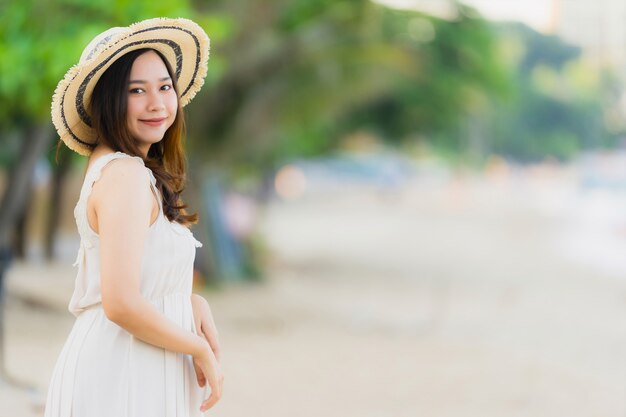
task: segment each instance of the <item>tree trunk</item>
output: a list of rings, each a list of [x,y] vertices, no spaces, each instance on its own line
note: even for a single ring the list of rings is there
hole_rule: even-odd
[[[194,161],[190,160],[188,175],[189,179],[187,185],[186,202],[190,207],[190,212],[197,212],[199,215],[199,221],[193,228],[193,232],[199,241],[203,243],[203,248],[197,248],[194,267],[199,271],[207,283],[215,280],[215,266],[212,254],[211,243],[209,239],[207,219],[205,215],[204,204],[202,200],[202,170],[201,166],[193,166]]]
[[[10,173],[4,193],[0,202],[0,379],[12,380],[6,371],[4,349],[4,279],[6,270],[10,267],[12,258],[11,241],[11,234],[16,224],[16,220],[24,209],[27,196],[33,177],[34,168],[37,161],[44,152],[49,142],[52,137],[49,124],[39,124],[27,128],[24,133],[22,145]]]
[[[12,232],[12,238],[10,242],[10,245],[13,250],[15,258],[21,259],[25,259],[27,255],[27,246],[28,242],[27,231],[28,222],[30,209],[34,198],[34,188],[31,180],[31,182],[27,184],[27,188],[25,191],[25,199],[22,205],[23,208],[17,212],[16,218],[14,224],[14,229]]]
[[[24,210],[24,205],[28,197],[27,195],[33,178],[34,168],[37,161],[44,153],[48,144],[52,137],[49,124],[37,125],[28,128],[24,131],[22,146],[9,175],[6,188],[0,204],[0,247],[8,247],[11,243],[11,233],[20,212]]]
[[[59,228],[61,208],[63,200],[64,183],[71,166],[72,158],[72,151],[64,146],[60,152],[59,163],[55,167],[52,179],[50,201],[50,209],[45,231],[45,256],[46,260],[50,261],[54,258],[55,248],[55,237]]]

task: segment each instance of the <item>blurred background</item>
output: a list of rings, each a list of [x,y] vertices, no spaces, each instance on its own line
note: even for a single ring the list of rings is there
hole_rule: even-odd
[[[48,116],[54,87],[94,36],[106,29],[156,16],[189,17],[204,27],[212,40],[207,83],[187,111],[188,184],[183,197],[202,218],[191,230],[204,245],[196,254],[195,290],[208,299],[220,331],[226,380],[223,398],[207,415],[366,417],[461,416],[626,416],[626,3],[622,0],[380,0],[136,1],[114,0],[7,0],[0,5],[0,417],[41,416],[52,368],[74,321],[67,307],[73,288],[78,237],[73,215],[87,160],[64,146],[56,153],[58,139]]]

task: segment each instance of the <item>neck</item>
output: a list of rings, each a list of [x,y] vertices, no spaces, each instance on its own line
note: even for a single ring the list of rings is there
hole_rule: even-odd
[[[150,145],[146,145],[144,146],[139,146],[139,148],[141,155],[145,160],[147,157],[148,152],[150,148]]]
[[[93,153],[111,153],[115,151],[108,146],[103,144],[99,144],[93,149]]]
[[[111,153],[115,152],[115,150],[104,144],[99,144],[93,149],[92,153],[98,154],[101,153]],[[150,144],[142,146],[141,144],[139,147],[140,154],[144,160],[147,158],[147,155],[151,145]]]

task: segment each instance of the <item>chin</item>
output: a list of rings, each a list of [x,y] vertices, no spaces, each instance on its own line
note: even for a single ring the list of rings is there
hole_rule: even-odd
[[[132,135],[141,143],[148,144],[152,144],[160,142],[163,138],[165,134],[165,132],[161,133],[163,134],[141,135]]]
[[[151,146],[160,142],[163,138],[162,137],[157,139],[151,140],[145,140],[141,141]]]

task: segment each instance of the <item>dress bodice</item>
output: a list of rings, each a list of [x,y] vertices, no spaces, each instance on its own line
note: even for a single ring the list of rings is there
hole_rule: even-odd
[[[99,235],[89,225],[87,217],[87,200],[95,183],[101,177],[103,168],[110,162],[120,158],[132,158],[145,167],[149,180],[146,185],[152,187],[159,200],[159,216],[150,226],[145,245],[141,268],[141,294],[148,300],[157,301],[165,296],[178,293],[191,294],[193,277],[193,266],[196,248],[203,246],[195,238],[188,228],[176,222],[170,222],[164,214],[161,195],[156,185],[156,180],[151,170],[145,166],[142,158],[119,152],[99,156],[88,169],[74,213],[80,238],[80,245],[74,266],[78,266],[74,292],[68,307],[69,311],[77,317],[82,311],[101,303]]]

